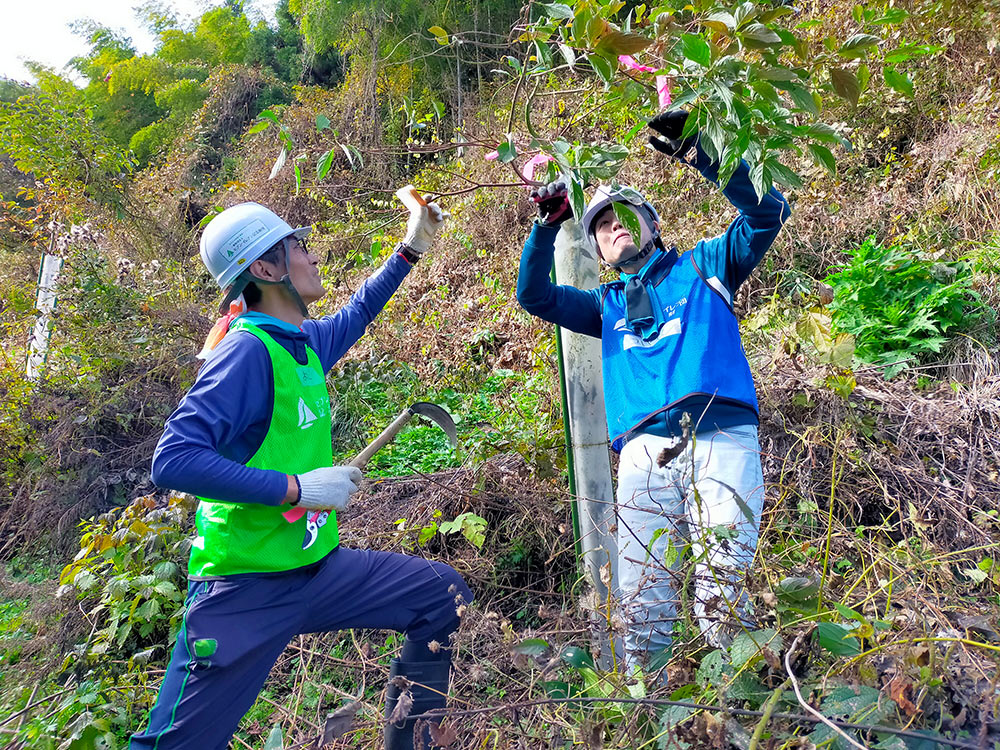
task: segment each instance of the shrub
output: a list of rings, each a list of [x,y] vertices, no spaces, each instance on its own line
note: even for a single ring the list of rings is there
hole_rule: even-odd
[[[952,335],[967,328],[984,314],[979,294],[972,289],[972,270],[965,261],[951,262],[930,259],[914,250],[896,245],[884,247],[871,236],[859,247],[849,252],[850,259],[824,280],[835,289],[831,309],[834,330],[855,336],[855,355],[861,361],[885,368],[885,377],[890,378],[912,364],[932,361]]]
[[[184,561],[190,548],[188,519],[191,511],[183,497],[171,495],[166,506],[161,508],[152,497],[140,497],[124,508],[117,508],[92,520],[82,522],[83,532],[77,556],[60,574],[61,595],[75,590],[80,599],[95,604],[86,614],[94,626],[87,650],[92,655],[114,654],[128,659],[136,649],[155,647],[174,638],[182,616],[185,593]]]

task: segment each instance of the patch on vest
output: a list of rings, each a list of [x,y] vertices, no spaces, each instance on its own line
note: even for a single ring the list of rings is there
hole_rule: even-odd
[[[680,318],[674,318],[661,325],[660,329],[655,337],[648,341],[644,341],[641,337],[635,335],[627,325],[626,321],[623,317],[615,324],[614,331],[624,333],[622,342],[623,350],[626,351],[634,347],[649,348],[657,344],[663,338],[670,336],[681,334],[681,322]]]
[[[297,367],[297,373],[300,383],[304,386],[322,385],[324,382],[323,378],[311,367]]]

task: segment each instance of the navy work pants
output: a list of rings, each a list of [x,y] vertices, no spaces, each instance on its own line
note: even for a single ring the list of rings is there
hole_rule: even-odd
[[[276,576],[249,576],[190,582],[183,624],[145,732],[131,737],[131,750],[224,750],[244,714],[251,707],[275,662],[294,635],[354,628],[388,629],[406,633],[409,641],[429,640],[458,628],[457,605],[470,602],[473,596],[461,576],[449,565],[403,554],[338,547],[319,563]]]

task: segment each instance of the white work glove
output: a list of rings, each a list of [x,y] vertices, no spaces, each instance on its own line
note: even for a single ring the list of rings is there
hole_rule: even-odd
[[[363,475],[360,469],[352,466],[334,466],[315,469],[297,476],[300,489],[300,497],[295,506],[311,510],[334,508],[338,510],[345,510],[352,496],[359,491],[358,485]]]
[[[406,235],[403,242],[417,254],[422,255],[430,246],[437,232],[443,224],[445,219],[451,215],[442,210],[437,204],[432,202],[424,206],[415,205],[411,207],[409,218],[407,222]]]

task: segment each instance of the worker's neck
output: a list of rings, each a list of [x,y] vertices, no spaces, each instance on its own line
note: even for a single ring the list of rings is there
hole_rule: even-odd
[[[250,310],[268,315],[301,328],[302,324],[305,319],[297,303],[282,290],[273,287],[263,289],[261,300],[256,304],[250,307]]]

